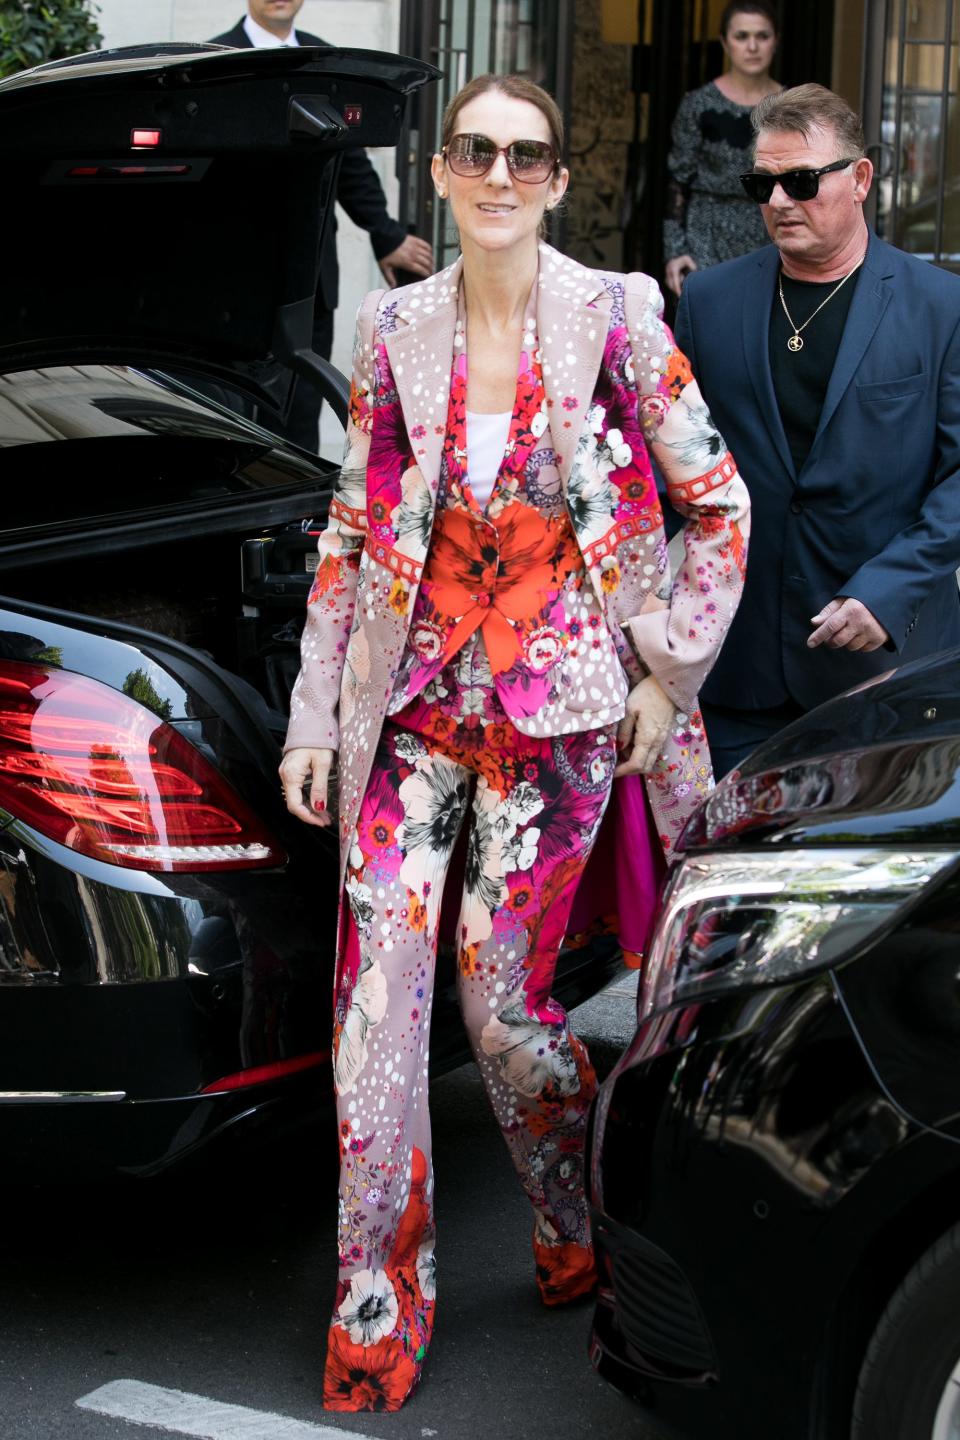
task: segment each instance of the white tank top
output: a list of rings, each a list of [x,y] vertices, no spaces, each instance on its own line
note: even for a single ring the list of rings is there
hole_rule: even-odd
[[[474,496],[481,509],[485,508],[491,496],[494,484],[502,462],[509,433],[512,411],[497,413],[479,413],[466,410],[467,438],[467,473]]]

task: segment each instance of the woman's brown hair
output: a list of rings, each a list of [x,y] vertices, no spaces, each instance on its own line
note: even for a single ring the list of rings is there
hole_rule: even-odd
[[[559,163],[563,153],[564,131],[562,114],[554,99],[548,92],[531,80],[521,75],[487,73],[473,78],[451,98],[443,114],[441,137],[441,148],[448,146],[456,131],[458,118],[463,107],[478,96],[493,91],[532,104],[543,114],[549,127],[550,139]]]
[[[770,25],[776,38],[779,33],[779,27],[775,11],[771,5],[758,0],[733,0],[725,8],[721,16],[719,28],[720,35],[725,39],[735,16],[739,14],[762,16]]]

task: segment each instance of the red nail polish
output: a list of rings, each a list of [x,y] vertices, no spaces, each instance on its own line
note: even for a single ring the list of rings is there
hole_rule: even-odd
[[[326,806],[324,800],[314,800],[314,808],[319,811],[325,811]]]

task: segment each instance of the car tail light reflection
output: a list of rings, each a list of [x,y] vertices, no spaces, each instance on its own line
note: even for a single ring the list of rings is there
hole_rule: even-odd
[[[330,1059],[330,1051],[319,1051],[281,1061],[250,1068],[223,1076],[203,1087],[200,1094],[209,1094],[252,1087],[320,1066]]]
[[[124,867],[160,871],[223,870],[280,865],[287,857],[257,817],[208,760],[169,725],[132,698],[96,681],[74,673],[16,661],[0,661],[0,806],[47,837],[82,854]]]

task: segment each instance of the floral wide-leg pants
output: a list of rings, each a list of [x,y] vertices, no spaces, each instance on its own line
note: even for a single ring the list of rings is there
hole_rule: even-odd
[[[533,1205],[536,1278],[545,1304],[561,1303],[592,1288],[594,1273],[582,1172],[584,1127],[597,1082],[585,1048],[571,1033],[565,1012],[549,993],[573,897],[608,801],[616,757],[614,727],[549,739],[528,739],[505,718],[492,689],[472,690],[459,684],[457,661],[384,727],[360,815],[347,870],[346,942],[337,993],[334,1056],[342,1160],[339,1219],[340,1276],[328,1344],[323,1403],[330,1410],[398,1409],[418,1380],[431,1334],[435,1302],[433,1188],[428,1101],[428,1038],[442,890],[458,833],[469,812],[466,867],[457,934],[460,1003],[471,1046],[522,1184]]]

